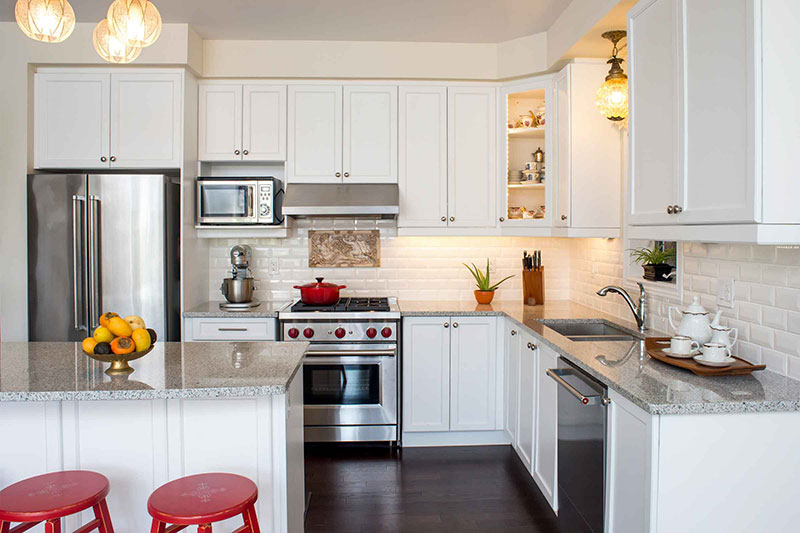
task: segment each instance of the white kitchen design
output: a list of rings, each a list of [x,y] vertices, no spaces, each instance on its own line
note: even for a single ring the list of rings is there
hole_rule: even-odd
[[[800,530],[800,97],[800,1],[791,0],[447,0],[380,2],[299,0],[1,0],[0,5],[0,248],[0,533],[173,533],[529,532],[534,533],[786,533]]]

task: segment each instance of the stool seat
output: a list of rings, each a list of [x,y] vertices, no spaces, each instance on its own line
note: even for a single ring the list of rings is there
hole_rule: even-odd
[[[258,496],[257,486],[248,478],[230,473],[205,473],[185,477],[169,482],[155,490],[148,499],[148,511],[153,518],[162,522],[181,525],[198,525],[221,521],[243,513],[253,506]]]
[[[11,485],[0,491],[0,521],[17,522],[35,522],[59,518],[88,509],[104,501],[109,491],[109,481],[104,475],[95,472],[78,470],[48,473],[23,480]]]

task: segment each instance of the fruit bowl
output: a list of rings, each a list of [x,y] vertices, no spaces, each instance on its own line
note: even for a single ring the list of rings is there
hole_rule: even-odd
[[[144,356],[151,352],[155,346],[154,342],[148,349],[141,351],[124,354],[116,354],[112,353],[108,354],[93,354],[86,353],[87,356],[98,361],[106,363],[111,363],[111,366],[104,372],[111,376],[128,374],[135,371],[128,363]]]

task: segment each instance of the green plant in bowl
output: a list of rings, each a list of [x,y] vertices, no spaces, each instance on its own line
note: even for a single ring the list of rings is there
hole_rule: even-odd
[[[642,247],[628,250],[634,262],[642,266],[644,273],[644,278],[651,281],[669,281],[669,275],[674,267],[666,262],[676,256],[676,249],[667,247],[654,241],[652,248]]]
[[[479,304],[487,304],[491,302],[494,296],[494,292],[501,284],[514,276],[508,276],[493,284],[491,280],[489,259],[487,258],[485,273],[479,269],[475,264],[469,265],[463,263],[465,267],[469,270],[476,282],[478,289],[474,291],[475,297]]]

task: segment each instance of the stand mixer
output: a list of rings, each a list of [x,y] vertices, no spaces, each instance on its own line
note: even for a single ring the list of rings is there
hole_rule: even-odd
[[[220,291],[227,301],[219,303],[220,309],[233,310],[246,310],[256,307],[261,303],[252,296],[255,289],[255,281],[249,268],[252,252],[251,246],[245,245],[237,245],[230,249],[230,259],[232,267],[230,278],[224,278],[220,287]]]

